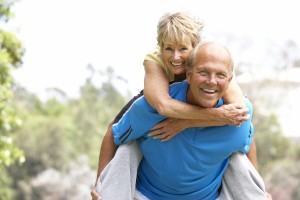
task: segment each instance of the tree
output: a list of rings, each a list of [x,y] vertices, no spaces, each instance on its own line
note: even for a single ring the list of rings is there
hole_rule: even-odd
[[[85,161],[90,162],[93,169],[97,168],[97,163],[102,134],[104,134],[109,123],[125,103],[124,97],[119,93],[113,85],[110,78],[101,84],[101,86],[96,86],[88,78],[86,82],[80,89],[80,97],[77,99],[60,98],[60,95],[56,95],[46,101],[42,101],[35,95],[18,86],[14,87],[13,104],[23,120],[23,125],[15,131],[15,141],[23,150],[26,156],[26,160],[22,166],[12,165],[8,171],[13,180],[11,185],[17,192],[15,199],[45,199],[52,195],[62,194],[65,199],[66,190],[71,186],[82,187],[75,181],[66,188],[65,186],[71,179],[65,176],[73,176],[67,173],[70,162],[79,158],[83,155],[89,159]],[[36,178],[43,174],[47,174],[53,170],[64,177],[64,181],[58,180],[59,184],[52,185],[54,177],[50,177],[51,181],[43,180],[41,184],[34,184]],[[95,173],[90,180],[94,183]],[[72,193],[73,196],[79,193]],[[113,71],[110,75],[113,76]]]
[[[17,165],[13,165],[8,168],[9,175],[12,177],[12,182],[11,187],[14,188],[16,195],[16,199],[33,199],[28,196],[33,188],[32,181],[33,178],[44,171],[50,168],[57,171],[64,172],[67,168],[72,157],[70,155],[73,148],[73,145],[69,139],[72,130],[76,130],[72,122],[72,116],[69,115],[67,105],[52,98],[44,102],[39,99],[36,95],[28,92],[22,88],[16,87],[14,90],[14,94],[13,103],[19,114],[23,120],[23,125],[14,131],[14,135],[16,135],[15,142],[24,152],[26,156],[26,160],[21,166]]]
[[[1,131],[0,140],[0,165],[4,164],[8,166],[16,160],[22,158],[22,152],[17,147],[12,144],[12,140],[9,134],[11,130],[21,124],[20,120],[17,116],[14,109],[11,105],[10,102],[12,95],[12,88],[13,80],[11,74],[11,70],[19,67],[22,62],[21,58],[24,52],[24,50],[21,43],[16,37],[13,33],[0,29],[0,94],[0,133]],[[14,1],[5,0],[1,0],[0,3],[0,21],[1,24],[8,21],[12,15],[10,11],[11,6],[13,5]]]
[[[11,182],[6,175],[6,167],[12,164],[17,160],[21,162],[24,160],[23,153],[18,147],[13,144],[13,141],[10,133],[13,129],[21,124],[21,121],[16,114],[15,110],[11,104],[12,93],[11,89],[12,89],[13,80],[11,74],[11,70],[19,67],[22,62],[21,58],[23,57],[24,49],[20,41],[16,37],[14,33],[8,32],[3,29],[3,27],[8,21],[12,16],[10,9],[15,2],[14,0],[0,0],[0,175],[0,193],[1,199],[11,199],[13,193],[7,185]]]
[[[70,135],[70,139],[77,150],[77,154],[85,153],[89,156],[89,160],[93,168],[95,168],[97,163],[99,152],[100,143],[103,136],[109,124],[114,118],[125,103],[125,98],[121,95],[113,84],[111,80],[115,79],[114,73],[112,69],[108,67],[105,74],[106,80],[99,86],[94,86],[92,78],[87,78],[86,82],[80,89],[80,99],[73,101],[70,105],[69,109],[74,117],[74,124],[77,128],[73,130],[73,135]]]
[[[274,162],[284,159],[287,156],[290,144],[287,138],[282,134],[280,126],[277,120],[277,117],[273,114],[267,115],[263,115],[256,111],[253,122],[255,129],[255,139],[257,147],[258,160],[260,168],[260,171],[264,174],[266,174],[272,166]]]

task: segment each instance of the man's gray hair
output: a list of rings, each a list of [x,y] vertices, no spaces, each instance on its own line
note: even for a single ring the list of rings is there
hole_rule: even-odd
[[[189,58],[189,65],[188,63],[189,70],[192,70],[194,65],[195,59],[195,57],[199,49],[205,46],[210,45],[219,45],[220,47],[222,46],[227,53],[228,55],[229,61],[229,65],[231,74],[232,74],[234,65],[232,57],[230,51],[224,46],[220,44],[213,42],[199,42],[194,48]]]

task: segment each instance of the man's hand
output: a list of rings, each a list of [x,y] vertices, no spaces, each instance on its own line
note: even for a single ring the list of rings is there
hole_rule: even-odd
[[[92,200],[102,200],[102,198],[100,194],[98,192],[97,194],[96,188],[96,186],[91,192]]]
[[[226,104],[218,108],[221,111],[222,115],[218,117],[219,120],[228,125],[236,125],[236,126],[240,125],[243,121],[247,121],[248,120],[250,116],[248,113],[248,108],[245,107],[239,104]]]
[[[270,194],[267,192],[266,191],[267,200],[272,200],[272,198],[271,194]]]
[[[153,136],[155,140],[156,139],[161,139],[162,143],[171,139],[180,132],[187,128],[184,122],[186,121],[183,119],[167,118],[167,119],[155,125],[150,131],[149,136]]]

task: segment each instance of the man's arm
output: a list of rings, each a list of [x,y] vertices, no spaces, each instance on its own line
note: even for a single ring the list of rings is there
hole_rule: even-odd
[[[95,188],[91,190],[91,193],[92,199],[102,199],[99,193],[97,193],[96,188],[98,179],[99,179],[101,173],[106,166],[113,158],[116,152],[118,147],[114,142],[112,130],[112,126],[113,122],[112,121],[109,125],[107,130],[102,141],[102,143],[100,149],[98,165],[97,178],[96,176]]]
[[[111,122],[108,127],[107,131],[103,139],[100,151],[98,169],[96,181],[95,185],[97,185],[97,181],[100,176],[102,171],[113,158],[114,157],[118,147],[117,145],[123,144],[136,139],[147,133],[150,128],[155,124],[164,119],[164,116],[159,115],[157,112],[153,112],[154,110],[147,102],[143,97],[137,99],[130,103],[131,106],[128,107],[127,110],[122,116],[117,123]],[[96,192],[96,187],[91,191],[91,195],[93,199],[101,198],[100,194]],[[144,123],[146,121],[149,123]]]
[[[249,152],[248,151],[247,156],[250,161],[257,171],[258,171],[257,159],[256,146],[254,139],[253,140],[250,147]]]
[[[164,119],[164,117],[153,111],[153,110],[144,98],[140,98],[129,104],[132,105],[126,109],[128,110],[120,113],[124,113],[122,118],[116,123],[113,131],[113,127],[114,122],[110,123],[106,132],[104,136],[100,150],[97,175],[96,184],[99,177],[102,171],[105,167],[113,158],[118,148],[117,144],[123,144],[135,140],[145,134],[146,134],[149,129],[155,124]],[[116,138],[114,138],[114,133],[115,135]],[[146,121],[149,123],[144,123]]]
[[[104,136],[101,146],[100,151],[98,165],[98,169],[96,181],[95,185],[96,187],[97,181],[101,173],[107,164],[111,161],[114,156],[116,152],[118,147],[114,142],[112,130],[112,126],[113,122],[112,121],[109,125],[105,135]]]

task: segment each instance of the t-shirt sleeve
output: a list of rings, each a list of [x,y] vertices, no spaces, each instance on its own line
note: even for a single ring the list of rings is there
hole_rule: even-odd
[[[245,144],[240,151],[240,152],[245,153],[245,154],[249,152],[250,148],[251,145],[253,140],[254,128],[251,122],[250,124],[249,129],[248,134],[249,132],[248,137]]]
[[[254,131],[254,127],[251,121],[252,121],[253,108],[252,105],[248,99],[248,98],[245,97],[245,99],[246,105],[249,110],[248,114],[250,115],[250,119],[249,119],[245,122],[243,122],[240,128],[241,128],[241,131],[244,131],[248,133],[247,140],[246,138],[245,144],[240,151],[243,153],[248,153],[250,149],[251,144],[253,140]]]
[[[152,61],[156,63],[161,66],[165,65],[164,64],[160,58],[158,51],[159,50],[155,50],[150,52],[145,56],[145,58],[143,59],[147,60]]]
[[[161,56],[159,54],[159,49],[155,49],[155,50],[150,52],[145,56],[144,60],[148,60],[154,62],[160,66],[162,67],[165,72],[167,76],[169,81],[173,81],[174,79],[174,74],[172,73],[171,72],[161,58]]]
[[[147,137],[149,130],[156,124],[166,118],[158,114],[156,110],[151,107],[145,99],[146,98],[142,97],[135,101],[118,122],[112,126],[113,135],[115,144],[118,145],[126,143],[130,141],[136,140],[142,137]]]

